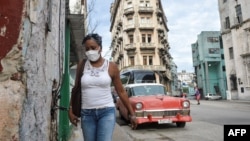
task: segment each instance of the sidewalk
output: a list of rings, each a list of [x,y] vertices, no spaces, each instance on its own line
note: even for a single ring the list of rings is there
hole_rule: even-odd
[[[125,131],[123,131],[123,129],[116,123],[113,135],[113,141],[133,141]],[[70,141],[84,141],[82,135],[81,129],[77,128],[79,129],[73,131],[72,135],[69,140]]]
[[[113,141],[133,141],[131,137],[129,137],[129,135],[124,131],[123,130],[120,126],[116,123],[115,129],[113,135]]]

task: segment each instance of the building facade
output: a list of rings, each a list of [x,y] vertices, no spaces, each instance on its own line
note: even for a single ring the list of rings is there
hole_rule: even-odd
[[[228,99],[250,100],[250,0],[218,0],[219,10],[221,25],[221,32],[223,43],[224,50],[225,54],[225,62],[226,68],[227,84],[228,88],[227,91]]]
[[[167,20],[160,0],[142,0],[138,1],[132,0],[115,0],[112,4],[110,9],[111,15],[111,23],[110,30],[112,37],[111,49],[112,51],[111,55],[114,62],[118,64],[120,70],[133,69],[146,69],[156,71],[160,77],[160,83],[165,84],[168,90],[171,91],[171,60],[172,58],[169,52],[170,47],[168,41],[168,33]]]
[[[197,84],[196,85],[195,78],[196,78],[194,73],[187,72],[184,70],[182,71],[177,73],[177,75],[179,83],[178,82],[179,93],[177,93],[177,96],[181,96],[182,93],[186,93],[188,97],[189,96],[194,94],[194,88]]]
[[[201,93],[201,95],[203,98],[206,94],[211,93],[219,95],[221,95],[223,99],[227,99],[226,90],[227,90],[226,77],[223,48],[222,44],[220,31],[202,31],[198,36],[198,38],[196,42],[191,45],[192,46],[192,50],[193,64],[195,72],[197,86]]]

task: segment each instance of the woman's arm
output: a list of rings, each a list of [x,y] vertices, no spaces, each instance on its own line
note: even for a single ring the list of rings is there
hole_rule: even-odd
[[[136,129],[137,125],[136,118],[135,119],[135,114],[129,101],[128,96],[121,82],[120,77],[120,72],[116,64],[112,62],[110,62],[109,67],[109,73],[112,79],[113,84],[118,95],[122,102],[126,107],[130,114],[131,121],[132,127],[132,129]]]

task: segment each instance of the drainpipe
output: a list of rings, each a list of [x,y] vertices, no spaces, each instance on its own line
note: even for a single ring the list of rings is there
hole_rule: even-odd
[[[206,62],[205,65],[206,79],[206,88],[207,86],[206,90],[206,94],[205,92],[204,96],[208,93],[210,92],[210,83],[209,85],[210,81],[208,80],[210,80],[209,76],[208,67],[208,62]]]
[[[63,77],[62,84],[60,92],[61,96],[60,101],[60,107],[66,107],[63,109],[59,110],[59,141],[67,141],[69,138],[70,129],[69,128],[69,124],[68,111],[66,110],[69,105],[70,86],[70,82],[69,63],[69,55],[70,49],[69,51],[70,45],[70,26],[69,22],[66,22],[65,37],[65,47],[64,72]]]

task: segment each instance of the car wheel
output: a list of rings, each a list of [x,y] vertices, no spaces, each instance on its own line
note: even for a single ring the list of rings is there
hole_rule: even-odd
[[[185,127],[186,123],[187,122],[176,122],[177,127],[181,127],[181,128]]]

